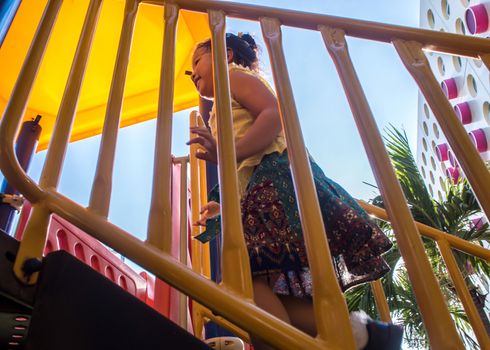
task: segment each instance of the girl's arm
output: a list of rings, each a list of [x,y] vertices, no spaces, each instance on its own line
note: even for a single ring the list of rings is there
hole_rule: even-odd
[[[281,129],[281,122],[276,98],[274,95],[260,79],[250,74],[238,71],[230,71],[230,88],[232,96],[240,105],[249,110],[256,119],[244,136],[236,142],[236,149],[237,163],[264,150],[274,141]]]

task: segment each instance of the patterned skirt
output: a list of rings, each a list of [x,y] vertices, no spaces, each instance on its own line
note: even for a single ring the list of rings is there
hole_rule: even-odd
[[[311,279],[303,236],[290,169],[287,150],[280,154],[276,152],[265,156],[254,171],[241,202],[242,217],[245,239],[250,259],[251,269],[254,276],[261,275],[274,276],[274,293],[302,297],[312,296]],[[331,254],[339,283],[343,291],[358,284],[378,279],[388,272],[389,268],[381,255],[390,249],[392,244],[380,229],[350,195],[339,185],[326,177],[318,165],[310,158],[311,166]],[[220,216],[207,220],[206,231],[196,238],[203,242],[207,242],[220,233]],[[217,186],[209,193],[209,200],[219,202],[219,190]]]

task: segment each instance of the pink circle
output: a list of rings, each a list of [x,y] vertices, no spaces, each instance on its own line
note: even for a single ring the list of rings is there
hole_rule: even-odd
[[[472,114],[471,110],[470,105],[467,101],[462,103],[456,104],[454,107],[456,114],[460,120],[464,125],[469,124],[472,122]]]
[[[458,168],[453,167],[446,169],[446,174],[450,179],[453,183],[457,183],[459,179],[460,174]]]
[[[457,168],[459,167],[459,165],[455,156],[451,150],[448,150],[448,159],[452,167]]]
[[[487,136],[484,130],[480,128],[481,129],[476,129],[470,132],[469,134],[473,143],[476,147],[479,152],[486,152],[488,149],[488,143]]]
[[[457,85],[456,80],[455,78],[448,78],[450,79],[443,80],[441,83],[441,87],[444,93],[448,99],[453,99],[457,97],[458,97],[458,89]]]
[[[448,159],[448,154],[449,148],[447,144],[445,142],[444,144],[440,144],[436,146],[436,155],[438,159],[440,162],[447,161]]]
[[[489,24],[489,17],[486,8],[484,4],[478,4],[467,9],[465,13],[465,18],[468,29],[471,34],[479,34],[484,32],[488,30]]]

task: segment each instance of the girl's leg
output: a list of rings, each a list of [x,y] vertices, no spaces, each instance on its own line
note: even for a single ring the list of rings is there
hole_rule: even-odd
[[[291,324],[291,322],[287,312],[277,295],[273,293],[272,289],[269,285],[266,276],[258,276],[253,278],[254,300],[257,306],[270,313],[285,322]],[[273,348],[265,344],[257,338],[252,335],[252,342],[255,350],[272,350]]]
[[[291,324],[302,331],[312,336],[316,336],[317,332],[314,313],[313,304],[311,299],[297,298],[289,295],[279,296],[279,297],[286,310],[291,321]],[[356,349],[363,349],[366,345],[368,341],[368,333],[366,328],[367,318],[364,313],[350,313],[350,320],[356,345]]]
[[[293,296],[287,295],[280,295],[278,296],[287,312],[293,326],[310,335],[314,337],[317,333],[314,314],[313,305],[311,299],[299,298]]]

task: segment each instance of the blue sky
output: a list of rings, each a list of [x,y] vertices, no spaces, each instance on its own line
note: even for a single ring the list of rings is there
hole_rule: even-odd
[[[319,33],[283,27],[284,46],[305,141],[310,152],[328,176],[342,185],[355,197],[367,200],[377,195],[374,189],[362,182],[375,183],[371,171],[338,77]],[[405,128],[414,151],[416,143],[417,117],[417,88],[391,45],[349,38],[349,46],[351,54],[380,130],[391,124]],[[110,215],[109,220],[142,239],[146,236],[151,184],[155,120],[121,129],[118,143]],[[390,0],[350,0],[334,1],[316,0],[300,1],[268,0],[266,5],[352,18],[417,27],[419,22],[419,0],[396,1]],[[64,194],[83,205],[88,204],[98,151],[100,136],[70,144],[59,189]],[[188,154],[189,150],[185,143],[188,139],[188,111],[176,113],[174,117],[173,154],[179,156]],[[265,46],[262,41],[260,28],[255,22],[228,20],[228,31],[255,33],[255,38],[262,49],[261,62],[264,73],[272,81]],[[35,179],[39,179],[46,152],[35,154],[29,173]],[[265,4],[260,0],[244,1],[253,4]]]

